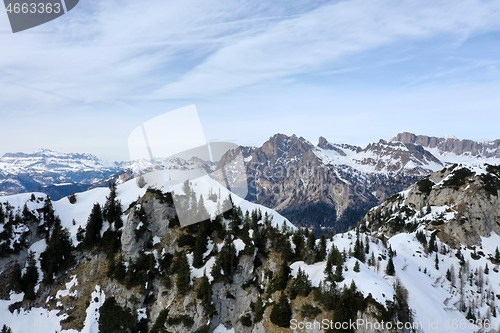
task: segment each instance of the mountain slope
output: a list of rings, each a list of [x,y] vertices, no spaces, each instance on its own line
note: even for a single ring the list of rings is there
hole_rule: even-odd
[[[7,324],[17,333],[31,332],[31,320],[37,322],[42,332],[93,332],[104,327],[121,327],[120,331],[158,332],[163,330],[183,332],[286,332],[317,323],[331,323],[307,331],[325,332],[337,323],[357,322],[345,332],[394,332],[397,326],[401,332],[476,332],[482,327],[500,329],[499,309],[500,282],[498,245],[500,238],[496,233],[495,220],[477,220],[475,213],[479,201],[482,213],[493,216],[498,208],[495,197],[499,194],[498,167],[487,166],[477,167],[452,166],[429,176],[370,211],[357,230],[318,239],[312,233],[295,229],[286,219],[271,210],[236,197],[233,202],[241,206],[206,221],[183,228],[179,227],[171,195],[162,191],[165,181],[162,171],[144,175],[147,186],[139,187],[135,180],[116,186],[116,198],[112,191],[100,188],[76,194],[73,204],[66,198],[52,203],[54,216],[58,214],[77,248],[70,251],[75,257],[74,265],[54,275],[54,283],[47,282],[47,268],[42,263],[55,229],[47,224],[51,218],[48,199],[39,193],[11,196],[1,201],[4,213],[3,231],[15,225],[19,232],[1,233],[2,237],[21,240],[19,249],[0,253],[2,296],[0,303],[0,325]],[[210,210],[228,194],[217,182],[196,180],[185,187],[185,194],[194,199],[196,210],[203,206]],[[20,277],[22,282],[30,266],[27,249],[33,251],[39,276],[33,289],[35,299],[29,300],[26,293],[10,292],[15,287],[15,262],[26,268]],[[101,239],[90,246],[87,239],[96,202],[103,206],[103,223],[99,232]],[[110,216],[112,198],[121,202],[123,212],[118,209],[120,220]],[[452,231],[465,224],[473,237]],[[454,212],[465,203],[470,205],[460,219]],[[206,199],[197,200],[199,193]],[[83,239],[79,227],[84,228]],[[466,318],[474,319],[473,325]]]

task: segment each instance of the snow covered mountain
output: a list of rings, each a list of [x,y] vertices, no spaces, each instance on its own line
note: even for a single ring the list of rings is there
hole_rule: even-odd
[[[353,225],[371,208],[425,176],[453,163],[464,163],[471,165],[486,163],[500,163],[499,153],[494,153],[497,143],[473,143],[473,141],[448,138],[423,139],[424,137],[403,132],[389,141],[382,140],[368,145],[364,148],[346,144],[329,143],[324,137],[320,137],[317,146],[300,137],[278,134],[272,137],[260,147],[240,147],[247,164],[247,180],[250,191],[248,199],[275,209],[300,225],[342,231]]]
[[[195,332],[357,332],[497,332],[500,328],[500,235],[499,221],[500,171],[498,166],[485,165],[477,166],[451,165],[426,177],[369,211],[356,230],[317,239],[313,233],[297,229],[284,217],[272,210],[233,196],[235,207],[206,221],[183,228],[179,226],[171,194],[163,192],[165,177],[162,171],[144,174],[144,186],[134,179],[110,189],[98,188],[52,202],[43,193],[23,194],[1,198],[0,203],[0,325],[17,333],[31,332],[35,324],[39,332]],[[208,178],[191,182],[184,188],[194,211],[217,208],[230,192]],[[53,251],[67,245],[66,236],[74,243],[65,251]]]
[[[330,143],[325,137],[320,137],[317,145],[294,135],[276,134],[260,147],[241,147],[227,153],[221,160],[222,165],[231,164],[234,154],[241,153],[244,158],[246,175],[231,174],[228,169],[228,175],[234,178],[236,186],[248,188],[247,200],[273,208],[299,225],[338,231],[344,231],[362,218],[368,210],[427,175],[454,163],[464,163],[468,165],[475,165],[483,163],[500,164],[500,140],[489,142],[477,142],[470,140],[460,140],[451,137],[439,138],[415,135],[410,133],[400,133],[389,141],[382,140],[368,145],[364,148],[347,144]],[[161,169],[187,169],[200,167],[208,171],[216,167],[214,163],[206,161],[188,161],[177,158],[166,161],[139,161],[106,163],[89,154],[65,154],[43,150],[28,154],[5,154],[0,160],[0,194],[6,195],[34,191],[48,193],[53,200],[99,186],[106,186],[111,181],[123,182],[135,174]]]
[[[97,186],[107,186],[107,183],[125,172],[123,163],[107,163],[90,154],[59,153],[46,149],[42,149],[31,153],[6,153],[0,159],[0,195],[9,195],[34,191],[43,192],[49,194],[51,198],[56,199]]]

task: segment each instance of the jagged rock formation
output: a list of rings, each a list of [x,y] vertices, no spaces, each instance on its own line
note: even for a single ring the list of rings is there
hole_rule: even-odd
[[[479,245],[482,237],[489,237],[493,233],[500,234],[500,168],[486,164],[478,167],[469,167],[461,165],[453,165],[440,171],[427,176],[405,191],[395,195],[386,202],[370,211],[360,224],[375,233],[381,233],[389,237],[404,230],[410,232],[423,225],[429,230],[436,230],[441,239],[452,245],[463,244],[470,246]]]
[[[225,174],[231,181],[231,190],[236,193],[244,193],[248,189],[248,200],[276,209],[299,225],[338,231],[346,230],[360,220],[368,210],[419,179],[454,163],[500,163],[500,140],[485,142],[423,136],[405,132],[397,135],[390,141],[381,140],[363,147],[333,143],[320,136],[317,146],[300,137],[276,134],[260,147],[238,147],[222,157],[219,165],[230,165]],[[88,154],[61,154],[43,150],[30,154],[6,154],[0,161],[0,193],[9,194],[30,191],[41,191],[56,199],[99,186],[106,186],[113,181],[125,182],[134,173],[173,168],[183,170],[199,166],[209,172],[215,167],[214,162],[175,158],[163,161],[140,161],[107,164]],[[233,159],[238,154],[244,156],[243,160]],[[246,173],[237,171],[246,169]]]
[[[241,147],[224,157],[223,161],[227,160],[236,153],[242,153],[247,164],[247,178],[240,181],[247,181],[249,192],[247,199],[275,209],[300,225],[339,231],[344,230],[353,225],[372,207],[394,193],[401,190],[423,176],[442,166],[441,162],[420,146],[384,141],[368,145],[365,149],[345,144],[333,144],[321,137],[316,147],[303,138],[293,135],[289,137],[282,134],[277,134],[264,143],[261,148]]]
[[[404,132],[396,135],[392,140],[404,143],[409,143],[419,145],[425,148],[437,148],[442,153],[453,153],[457,155],[469,155],[477,157],[490,158],[500,158],[500,140],[485,142],[479,142],[466,139],[462,140],[452,137],[445,137],[440,138],[436,137],[431,137],[423,135],[416,135],[412,133]]]

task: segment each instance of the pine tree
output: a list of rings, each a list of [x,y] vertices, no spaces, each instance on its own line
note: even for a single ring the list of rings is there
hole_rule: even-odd
[[[308,296],[312,289],[312,285],[306,272],[299,267],[296,278],[294,280],[292,285],[290,289],[291,299],[295,299],[297,295],[298,296],[308,297],[306,296]]]
[[[433,232],[431,235],[428,247],[428,252],[430,253],[439,251],[438,250],[436,240],[436,232]]]
[[[349,288],[344,288],[339,300],[336,305],[334,313],[333,321],[342,323],[347,322],[347,323],[356,321],[358,311],[362,309],[363,305],[363,297],[360,292],[357,292],[354,280]],[[334,332],[355,332],[350,326],[346,329],[334,329]]]
[[[386,274],[392,276],[395,274],[395,269],[392,257],[393,256],[389,257],[388,263],[386,269]]]
[[[174,270],[177,274],[176,279],[176,284],[177,290],[180,295],[186,295],[190,288],[191,277],[190,277],[191,271],[186,254],[185,252],[176,252],[175,266]]]
[[[446,274],[446,276],[445,274],[447,280],[451,282],[451,270],[449,269],[447,269]]]
[[[4,224],[5,222],[5,212],[4,212],[2,204],[0,202],[0,224]],[[498,248],[497,249],[498,251]]]
[[[325,268],[324,273],[326,276],[326,280],[330,282],[332,282],[334,281],[334,277],[333,270],[334,262],[336,259],[336,255],[335,257],[334,252],[333,250],[328,254]]]
[[[438,254],[436,251],[435,257],[435,261],[434,259],[435,263],[435,269],[438,270],[439,270],[439,261]]]
[[[231,283],[237,267],[238,263],[238,258],[236,254],[236,249],[231,239],[230,235],[228,235],[220,251],[217,256],[215,264],[220,269],[213,275],[216,280],[223,277],[225,281]],[[222,270],[223,275],[219,276],[220,274],[220,270]],[[214,270],[212,268],[212,273]]]
[[[106,299],[102,306],[99,310],[99,332],[114,333],[120,333],[135,332],[136,326],[136,317],[131,313],[129,309],[121,307],[116,301],[115,297],[111,297]]]
[[[201,303],[205,310],[206,315],[210,316],[211,315],[216,312],[214,304],[213,306],[212,294],[212,290],[208,277],[204,274],[201,279],[197,290],[197,298],[200,299]]]
[[[365,261],[365,257],[364,246],[360,238],[359,232],[358,231],[356,238],[354,249],[354,257],[364,263]]]
[[[257,323],[259,322],[263,319],[264,309],[265,311],[262,300],[260,296],[258,296],[255,304],[255,308],[254,323]]]
[[[272,323],[280,327],[286,328],[290,327],[290,323],[292,316],[292,311],[286,295],[282,292],[279,299],[278,303],[274,304],[270,315],[270,319]]]
[[[201,268],[203,265],[203,254],[207,251],[208,233],[209,229],[206,220],[198,224],[198,230],[195,237],[195,242],[193,250],[193,266],[196,268]]]
[[[92,210],[87,222],[84,242],[84,246],[88,248],[92,248],[94,246],[98,244],[101,238],[101,231],[103,224],[103,219],[101,207],[99,203],[95,203]]]
[[[500,252],[498,247],[496,247],[495,252],[495,260],[497,263],[500,262]]]
[[[312,251],[315,247],[315,243],[316,239],[314,231],[310,231],[307,237],[307,245],[308,249]]]
[[[103,218],[111,224],[114,225],[115,229],[116,230],[120,229],[123,225],[121,218],[122,212],[122,208],[120,200],[118,200],[116,192],[117,188],[116,183],[110,183],[109,187],[110,191],[110,195],[106,197],[106,201],[103,210]]]
[[[305,243],[303,234],[300,230],[296,230],[298,231],[295,231],[292,237],[292,242],[293,242],[295,246],[293,258],[296,260],[301,260],[303,259],[303,255]]]
[[[11,276],[10,281],[10,289],[18,293],[22,291],[22,271],[20,265],[16,262],[14,265]]]
[[[67,269],[74,264],[74,256],[72,252],[73,248],[68,229],[62,228],[60,219],[56,216],[50,237],[45,251],[40,255],[41,268],[45,271],[44,278],[44,282],[49,283],[53,283],[53,276]]]
[[[33,300],[36,298],[36,294],[34,290],[35,287],[38,282],[39,275],[38,270],[36,265],[37,261],[34,253],[30,251],[28,255],[27,264],[25,273],[22,277],[21,282],[22,291],[24,291],[25,295],[25,299],[29,300]]]
[[[466,315],[466,319],[469,321],[474,322],[476,321],[476,317],[472,311],[471,307],[470,306]]]
[[[326,249],[327,245],[326,242],[326,238],[324,234],[322,234],[320,238],[319,247],[318,246],[317,257],[317,261],[322,261],[325,259],[326,255]]]
[[[44,203],[44,205],[42,209],[43,218],[45,222],[47,229],[47,231],[51,229],[52,226],[55,219],[55,215],[53,207],[51,201],[50,197],[47,197]]]
[[[489,268],[487,262],[484,269],[484,274],[489,274]]]
[[[6,325],[3,325],[2,330],[1,329],[0,333],[12,333],[12,329]]]
[[[397,278],[394,288],[396,293],[395,297],[397,305],[397,318],[399,322],[404,323],[409,323],[413,322],[413,315],[408,303],[408,292]]]
[[[341,254],[337,252],[336,267],[334,278],[335,282],[340,282],[344,280],[343,273],[343,267],[344,261]]]
[[[281,264],[279,269],[279,273],[276,280],[274,282],[275,288],[273,289],[278,290],[284,290],[287,286],[290,277],[290,273],[291,271],[289,266],[287,262],[284,260]]]
[[[357,259],[356,262],[353,268],[353,271],[357,273],[360,272],[360,267],[359,262]]]

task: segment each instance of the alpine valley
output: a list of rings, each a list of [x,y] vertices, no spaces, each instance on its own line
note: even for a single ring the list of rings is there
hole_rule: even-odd
[[[365,147],[331,143],[322,137],[316,146],[300,137],[276,134],[260,147],[240,147],[224,155],[218,165],[230,165],[233,155],[242,154],[248,176],[232,180],[245,182],[250,191],[246,198],[239,197],[208,176],[184,182],[181,193],[167,192],[164,172],[151,167],[137,179],[131,176],[149,162],[105,163],[90,155],[60,154],[45,150],[29,154],[6,154],[0,159],[2,192],[0,199],[0,330],[9,332],[257,332],[500,332],[500,140],[488,142],[419,136],[403,132],[389,141],[380,140]],[[211,216],[197,223],[182,227],[177,210],[179,204],[194,216]],[[190,161],[174,161],[180,172],[189,172]],[[206,169],[219,167],[206,161]]]

